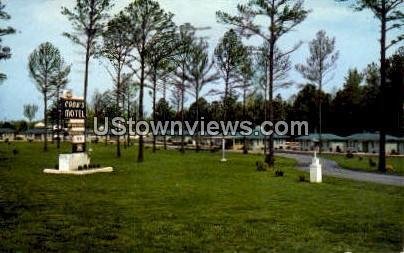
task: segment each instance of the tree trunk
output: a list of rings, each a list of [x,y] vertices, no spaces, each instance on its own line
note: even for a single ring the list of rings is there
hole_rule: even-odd
[[[244,88],[243,93],[243,117],[245,121],[246,118],[246,91]],[[246,136],[244,136],[243,147],[243,154],[248,154],[247,140]]]
[[[143,121],[143,100],[144,92],[145,66],[145,61],[143,53],[143,51],[142,50],[141,61],[141,74],[140,81],[139,100],[139,116],[138,114],[139,121]],[[138,156],[138,160],[136,160],[140,163],[144,161],[144,144],[143,135],[139,135],[139,139]]]
[[[181,93],[181,118],[182,128],[184,128],[184,108],[185,90],[185,74],[184,72],[185,68],[184,63],[182,67],[183,72],[182,76]],[[181,147],[180,151],[181,153],[185,153],[185,142],[184,129],[182,129],[181,140]]]
[[[60,133],[61,117],[60,103],[59,94],[59,87],[57,87],[56,96],[57,94],[57,118],[58,116],[57,121],[57,149],[60,149]]]
[[[264,114],[264,121],[267,121],[267,116],[268,106],[267,102],[268,90],[268,66],[267,61],[266,59],[265,72],[265,79],[264,96],[264,108],[263,106]],[[268,140],[266,135],[263,136],[264,148],[264,154],[267,154],[267,148]]]
[[[127,102],[127,116],[128,122],[131,118],[130,109],[130,98],[131,94],[130,89],[128,84]],[[127,134],[127,147],[131,146],[130,145],[130,129],[128,129]]]
[[[89,65],[90,55],[90,43],[89,39],[87,39],[86,52],[85,64],[84,83],[84,102],[86,110],[85,114],[86,114],[84,125],[84,139],[83,152],[87,151],[86,150],[86,146],[87,134],[87,100],[88,82]]]
[[[226,124],[227,118],[227,107],[229,91],[229,73],[226,74],[225,83],[225,90],[224,94],[223,109],[223,120]]]
[[[269,81],[268,89],[269,95],[268,93],[269,103],[269,121],[273,122],[274,117],[273,106],[273,86],[274,76],[273,78],[274,72],[274,65],[273,61],[274,59],[274,55],[275,41],[273,35],[271,35],[271,40],[269,44]],[[273,132],[269,137],[269,144],[268,151],[265,158],[265,162],[270,166],[274,166],[274,140],[273,136]],[[270,130],[274,130],[272,126]]]
[[[122,68],[118,67],[118,71],[116,93],[116,107],[117,117],[120,117],[121,110],[120,110],[121,108],[119,103],[120,103],[121,82],[121,69]],[[120,139],[120,135],[117,135],[117,144],[116,155],[119,159],[121,156]]]
[[[385,104],[384,100],[385,98],[386,73],[386,26],[387,21],[386,16],[386,1],[382,0],[382,5],[381,30],[380,49],[380,53],[381,57],[380,61],[380,74],[381,80],[380,87],[380,105],[381,119],[379,120],[380,124],[379,159],[379,165],[378,167],[379,171],[384,172],[386,171],[386,165],[385,148],[386,138],[385,119],[386,119],[384,110]]]
[[[157,83],[157,79],[156,68],[153,69],[155,69],[153,73],[153,121],[156,125],[156,95]],[[153,136],[153,146],[152,150],[154,154],[156,151],[156,137],[157,137],[154,133]]]
[[[48,151],[47,134],[48,136],[47,126],[47,122],[48,124],[47,119],[47,91],[45,91],[44,94],[44,128],[45,132],[44,147],[43,146],[44,152],[46,152]],[[45,82],[47,82],[46,80]]]
[[[127,121],[128,122],[128,118],[127,114],[125,117],[126,107],[126,101],[127,91],[126,87],[122,87],[122,92],[121,96],[122,100],[122,110],[121,108],[122,117],[125,118],[125,122],[126,121],[124,124],[126,127],[126,123]],[[129,131],[127,127],[126,131],[123,136],[123,143],[124,149],[127,149],[128,145],[127,140],[128,133]]]
[[[274,13],[272,13],[270,18],[271,20],[270,33],[271,33],[270,37],[269,46],[269,83],[268,87],[269,95],[268,93],[269,105],[269,119],[272,123],[274,118],[273,107],[273,96],[274,74],[274,53],[276,40],[275,35],[275,20]],[[274,143],[273,132],[269,137],[269,152],[266,154],[265,161],[269,166],[273,166],[274,164]],[[272,0],[272,8],[275,9],[275,2],[276,1]],[[274,130],[272,126],[270,130]]]
[[[199,121],[199,88],[198,86],[200,85],[197,85],[196,92],[195,91],[196,99],[196,121]],[[200,151],[199,138],[199,123],[198,126],[196,136],[196,152],[199,152]]]
[[[164,80],[163,87],[163,96],[165,103],[166,101],[166,80]],[[167,150],[167,141],[166,134],[164,134],[163,139],[164,146],[164,150]],[[166,119],[166,110],[164,110],[163,113],[163,120],[165,123]]]
[[[318,96],[319,108],[319,152],[321,155],[323,147],[322,134],[322,80],[320,80],[319,85],[319,92]]]

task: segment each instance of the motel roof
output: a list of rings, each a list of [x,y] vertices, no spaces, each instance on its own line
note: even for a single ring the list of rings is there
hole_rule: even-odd
[[[328,133],[322,133],[321,136],[322,140],[327,141],[344,141],[347,139],[345,138],[334,134]],[[320,137],[318,133],[314,133],[306,136],[302,136],[297,138],[297,140],[302,141],[312,141],[316,142],[319,141]]]
[[[27,134],[45,134],[45,132],[46,132],[44,128],[33,128],[35,129],[30,129],[25,131],[24,133]],[[48,130],[48,134],[50,134],[53,132],[50,130]]]
[[[0,132],[1,134],[5,134],[16,133],[16,130],[9,128],[0,128]]]
[[[347,140],[360,141],[379,141],[380,137],[381,136],[377,133],[357,133],[359,134],[354,134],[346,137]],[[401,139],[390,135],[386,135],[386,141],[398,141]]]
[[[261,140],[265,138],[265,137],[269,138],[269,135],[264,135],[260,130],[256,129],[249,135],[242,135],[242,134],[238,132],[235,136],[227,136],[230,138],[240,139],[245,137],[250,140]],[[273,134],[273,138],[276,139],[287,139],[291,137],[287,135],[283,135]]]

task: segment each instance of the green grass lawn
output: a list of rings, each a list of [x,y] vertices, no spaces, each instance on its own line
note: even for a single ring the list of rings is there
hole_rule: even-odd
[[[135,148],[123,150],[123,158],[115,159],[113,146],[92,145],[94,162],[106,166],[112,165],[115,169],[114,173],[83,176],[46,175],[42,173],[43,168],[52,168],[57,161],[57,154],[53,145],[47,155],[42,152],[40,144],[17,144],[19,155],[12,156],[12,147],[0,143],[0,156],[9,156],[8,160],[0,162],[0,251],[27,252],[200,252],[311,252],[399,252],[403,247],[404,211],[404,188],[351,181],[327,177],[321,185],[298,182],[298,176],[303,174],[294,169],[295,162],[284,158],[277,158],[277,167],[285,172],[285,177],[274,177],[272,172],[255,172],[255,162],[263,158],[254,155],[228,154],[228,163],[220,163],[220,154],[187,152],[184,156],[175,151],[160,151],[154,155],[147,149],[144,164],[135,164],[136,152]],[[63,149],[68,150],[67,144]]]
[[[369,166],[369,157],[356,154],[354,154],[354,157],[349,159],[344,155],[339,155],[323,154],[321,156],[327,159],[333,160],[337,162],[341,167],[347,169],[364,171],[369,172],[378,172],[377,165],[373,167]],[[390,174],[394,174],[404,176],[404,157],[388,157],[385,164],[393,166],[394,170],[395,171]],[[370,157],[376,164],[378,163],[378,157]]]

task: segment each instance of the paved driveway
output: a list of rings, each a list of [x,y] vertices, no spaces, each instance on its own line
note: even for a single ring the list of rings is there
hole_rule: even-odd
[[[343,169],[334,161],[320,158],[320,161],[322,165],[324,175],[332,176],[340,178],[352,179],[353,180],[370,182],[388,185],[400,186],[404,186],[404,177],[400,176],[388,175],[373,173],[363,172]],[[298,169],[309,172],[309,167],[311,163],[312,156],[299,154],[279,153],[275,155],[290,158],[297,160],[298,164]]]

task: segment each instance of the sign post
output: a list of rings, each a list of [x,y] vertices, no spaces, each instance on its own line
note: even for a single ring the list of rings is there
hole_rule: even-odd
[[[86,152],[85,141],[85,128],[86,110],[86,106],[83,98],[78,97],[74,97],[71,91],[64,91],[60,101],[60,105],[61,111],[62,121],[66,123],[71,141],[72,145],[72,154],[59,154],[59,171],[66,172],[73,171],[77,171],[80,167],[89,166],[90,160]]]
[[[83,175],[102,172],[113,172],[113,167],[95,168],[90,168],[90,158],[86,152],[85,124],[86,114],[86,106],[83,98],[75,97],[72,95],[71,91],[64,91],[60,103],[62,120],[67,124],[69,136],[70,136],[72,145],[72,153],[68,154],[60,154],[58,168],[56,169],[44,169],[44,173],[61,174]]]
[[[78,153],[85,152],[86,148],[85,137],[85,128],[86,110],[86,106],[83,98],[79,98],[75,97],[69,92],[65,92],[61,100],[62,116],[64,120],[67,120],[68,131],[71,138],[72,146],[72,153]]]

